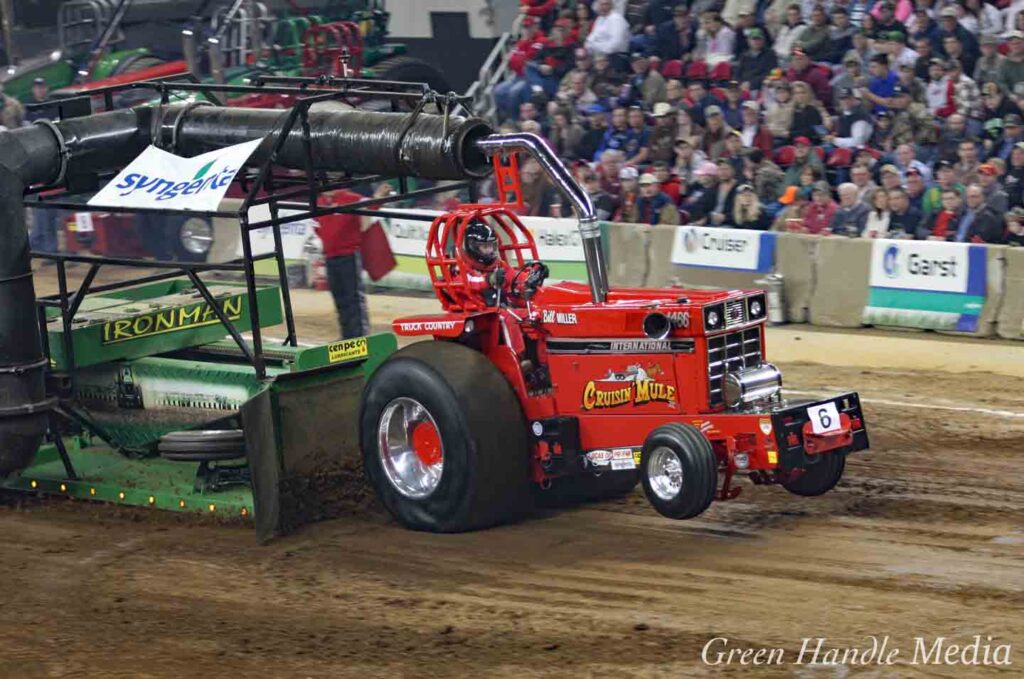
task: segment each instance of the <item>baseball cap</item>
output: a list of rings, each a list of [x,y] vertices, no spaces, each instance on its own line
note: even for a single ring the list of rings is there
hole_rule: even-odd
[[[1020,39],[1024,39],[1024,32],[1017,30],[1013,30],[1006,33],[1004,37],[1008,40]]]
[[[737,188],[737,192],[740,193],[749,192],[753,192],[753,187],[749,184],[742,184]]]
[[[1020,141],[1022,142],[1017,142],[1013,147],[1020,150],[1024,150],[1024,141]]]
[[[986,162],[980,165],[978,169],[979,173],[990,176],[994,176],[998,174],[998,170],[994,164]]]
[[[862,63],[859,54],[855,51],[847,51],[843,61],[844,65],[852,63]]]
[[[1024,217],[1024,207],[1018,207],[1013,208],[1009,210],[1008,214],[1018,219]]]
[[[1004,127],[1018,127],[1024,125],[1024,120],[1019,114],[1013,113],[1009,113],[1004,118]]]
[[[606,112],[605,107],[598,103],[593,103],[586,107],[585,111],[588,115],[597,114],[602,114]]]
[[[778,200],[782,205],[791,205],[796,199],[800,188],[796,186],[788,186]]]
[[[794,145],[811,145],[810,139],[805,136],[799,136],[794,139]]]
[[[749,109],[756,111],[760,111],[760,107],[757,101],[749,100],[742,103],[742,108]]]
[[[839,93],[838,94],[839,98],[849,98],[854,97],[853,89],[848,87],[844,87],[839,89]]]
[[[635,180],[638,178],[639,174],[636,168],[627,166],[621,169],[619,173],[619,180]]]
[[[813,183],[812,190],[815,192],[831,193],[831,189],[829,185],[826,181],[820,180]]]
[[[791,54],[793,56],[806,56],[806,52],[803,48],[799,46],[792,47]]]
[[[997,36],[989,34],[983,34],[980,39],[980,44],[985,45],[998,45],[998,40]]]
[[[986,82],[982,87],[983,94],[988,95],[995,95],[1000,93],[1000,89],[997,83],[993,82]]]
[[[635,61],[647,59],[647,57],[644,53],[640,52],[634,52],[631,56],[631,61]]]
[[[914,167],[910,167],[905,172],[906,176],[922,176],[921,171]]]
[[[765,36],[763,30],[757,27],[753,27],[746,31],[746,36],[750,39],[764,39]]]
[[[33,80],[33,86],[38,85],[46,85],[47,81],[43,78],[42,77],[38,77]]]
[[[671,104],[664,102],[658,102],[654,104],[652,113],[653,117],[663,117],[671,114],[673,110]]]
[[[955,18],[959,17],[957,11],[953,6],[947,6],[942,9],[940,13],[940,17],[944,18],[948,18],[950,17]]]
[[[678,5],[673,8],[672,14],[678,16],[685,15],[689,12],[685,5]]]
[[[655,175],[651,173],[645,173],[640,176],[639,183],[640,185],[644,185],[657,184],[659,183]]]
[[[957,59],[949,59],[946,63],[946,70],[962,70],[961,62]]]
[[[735,80],[732,80],[727,83],[727,88],[730,89],[739,89],[740,85],[739,81]]]
[[[893,87],[892,95],[899,95],[908,94],[907,90],[902,84],[897,83]]]
[[[929,61],[929,65],[936,65],[940,66],[945,67],[945,62],[942,58],[936,57],[932,57]]]
[[[721,108],[716,105],[710,105],[704,109],[704,113],[705,117],[718,116],[722,114]]]
[[[936,170],[947,169],[953,169],[953,163],[947,160],[941,160],[935,166]]]
[[[880,169],[880,174],[884,174],[888,173],[899,174],[899,170],[895,165],[891,164],[886,164]]]
[[[901,31],[895,30],[897,31],[890,31],[888,34],[888,38],[890,41],[902,43],[905,42],[906,35]]]
[[[699,176],[713,176],[717,175],[717,167],[715,163],[708,161],[706,161],[696,170],[695,174]]]

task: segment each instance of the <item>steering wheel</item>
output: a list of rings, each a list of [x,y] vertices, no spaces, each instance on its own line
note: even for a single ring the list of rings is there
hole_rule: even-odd
[[[514,274],[509,285],[510,295],[526,300],[531,299],[549,275],[549,268],[540,261],[531,260],[524,263]]]

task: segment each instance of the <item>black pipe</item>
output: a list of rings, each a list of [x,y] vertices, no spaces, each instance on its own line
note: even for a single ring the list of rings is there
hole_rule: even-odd
[[[153,142],[180,155],[191,156],[269,135],[249,164],[263,163],[272,149],[274,133],[282,130],[288,114],[277,111],[188,105],[146,106],[0,132],[0,478],[28,465],[45,432],[50,404],[45,395],[45,374],[48,363],[38,325],[23,199],[28,187],[61,183],[65,177],[121,169]],[[423,114],[354,111],[308,113],[314,170],[392,176],[408,175],[440,180],[485,177],[490,171],[488,159],[478,148],[476,142],[492,133],[489,126],[481,120]],[[294,127],[274,161],[279,166],[307,170],[302,126]]]

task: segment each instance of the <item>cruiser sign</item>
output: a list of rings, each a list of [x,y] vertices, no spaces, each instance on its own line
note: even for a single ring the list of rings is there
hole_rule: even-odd
[[[695,267],[738,270],[758,272],[768,272],[773,268],[776,234],[734,229],[694,226],[679,226],[676,230],[672,253],[672,262],[677,265]]]
[[[117,208],[140,208],[173,210],[216,211],[235,176],[263,140],[259,139],[189,158],[182,158],[152,146],[146,149],[88,202],[90,206]]]
[[[985,301],[987,282],[987,259],[985,246],[961,243],[894,240],[875,240],[872,246],[869,296],[863,317],[864,323],[971,332],[977,331],[979,316]]]

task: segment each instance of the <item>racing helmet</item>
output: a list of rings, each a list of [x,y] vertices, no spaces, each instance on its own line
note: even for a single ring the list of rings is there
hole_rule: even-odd
[[[489,267],[495,263],[498,257],[499,247],[497,234],[491,226],[481,219],[473,219],[466,227],[463,237],[463,248],[468,257],[482,268]]]

